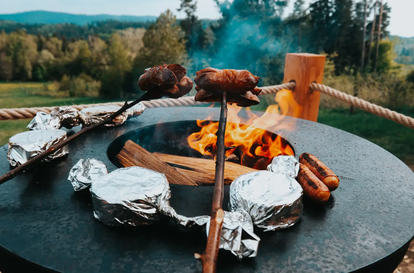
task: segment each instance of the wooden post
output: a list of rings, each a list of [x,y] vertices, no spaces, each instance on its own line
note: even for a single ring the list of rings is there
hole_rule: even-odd
[[[317,122],[320,98],[320,92],[315,91],[311,93],[309,86],[312,82],[316,82],[322,84],[325,61],[326,57],[322,55],[309,54],[305,53],[289,53],[286,57],[284,76],[284,84],[295,80],[296,84],[294,94],[294,98],[297,103],[303,107],[302,111],[299,116],[296,117]],[[293,116],[293,111],[289,111],[286,115]]]

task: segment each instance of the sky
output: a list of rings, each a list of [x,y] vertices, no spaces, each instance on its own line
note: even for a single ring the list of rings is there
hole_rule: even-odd
[[[180,4],[180,0],[0,0],[0,13],[14,13],[35,10],[42,10],[71,13],[80,14],[102,14],[125,15],[153,15],[157,16],[167,9],[174,11],[179,18],[185,17],[183,13],[178,13],[177,10]],[[391,34],[406,37],[414,37],[414,16],[411,14],[414,9],[414,0],[384,0],[392,7],[389,30]],[[221,16],[216,6],[214,0],[198,0],[198,4],[197,17],[204,19],[216,19]],[[290,0],[290,6],[286,11],[286,15],[291,10],[294,0]],[[314,0],[306,0],[307,4]]]

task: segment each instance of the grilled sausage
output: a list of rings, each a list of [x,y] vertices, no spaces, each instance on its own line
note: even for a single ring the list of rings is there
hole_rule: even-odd
[[[330,191],[334,191],[339,185],[339,180],[335,173],[330,169],[315,156],[311,154],[307,153],[303,153],[300,157],[299,162],[307,166],[311,171],[313,173],[328,187]]]
[[[317,177],[310,170],[310,169],[303,164],[300,164],[300,167],[298,175],[296,179],[303,189],[305,195],[315,201],[320,202],[326,202],[330,197],[330,192],[327,186]]]
[[[258,83],[260,78],[245,70],[224,69],[222,70],[208,67],[197,72],[196,73],[197,76],[194,81],[200,88],[211,92],[214,91],[226,91],[229,93],[233,93],[241,95],[248,91],[254,90],[253,94],[256,95],[261,91],[259,88],[255,89]]]
[[[190,92],[192,88],[193,84],[192,80],[189,77],[185,76],[187,72],[185,68],[181,65],[177,64],[173,64],[167,65],[165,64],[156,66],[146,69],[145,73],[141,75],[138,81],[138,85],[143,91],[147,91],[151,96],[151,98],[159,98],[165,96],[173,98],[177,98],[182,96]]]

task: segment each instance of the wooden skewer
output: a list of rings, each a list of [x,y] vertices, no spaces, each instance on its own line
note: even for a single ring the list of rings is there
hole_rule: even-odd
[[[214,184],[214,177],[215,164],[214,160],[181,156],[159,153],[151,153],[166,163],[171,164],[180,172],[188,177],[198,185],[210,185]],[[132,141],[128,141],[116,157],[119,161],[121,165],[125,167],[138,166],[149,168],[151,169],[151,166],[144,166],[137,158],[145,156],[139,153],[142,151],[142,147]],[[226,162],[224,177],[225,184],[231,184],[238,176],[257,170],[231,162]],[[179,181],[169,181],[170,183],[184,185]]]
[[[206,248],[203,254],[194,253],[195,258],[201,260],[202,263],[203,273],[216,273],[218,255],[221,236],[222,227],[224,219],[224,212],[222,208],[222,203],[224,195],[224,179],[225,157],[225,134],[227,118],[227,109],[226,92],[223,90],[222,96],[220,117],[219,122],[219,126],[217,134],[217,149],[216,162],[215,177],[214,190],[212,204],[212,212],[211,214],[209,231]]]

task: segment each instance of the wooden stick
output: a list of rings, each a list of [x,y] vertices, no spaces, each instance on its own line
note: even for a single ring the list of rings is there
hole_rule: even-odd
[[[222,95],[221,109],[219,122],[219,126],[217,134],[217,151],[216,164],[215,181],[212,205],[212,212],[210,222],[209,234],[207,240],[207,245],[205,251],[202,255],[196,253],[194,258],[202,260],[203,273],[215,273],[216,271],[218,254],[221,235],[222,226],[224,218],[224,212],[222,208],[222,203],[224,195],[224,176],[225,154],[225,147],[224,142],[227,117],[227,111],[226,92],[224,91]]]
[[[123,166],[138,166],[146,168],[162,173],[164,173],[168,181],[173,184],[188,185],[195,186],[199,186],[194,181],[185,174],[170,166],[166,163],[142,147],[130,140],[128,140],[121,151],[117,156],[117,157]]]
[[[173,166],[175,168],[180,172],[188,177],[198,185],[210,185],[214,184],[214,178],[215,162],[210,159],[206,159],[189,157],[158,153],[152,153],[152,155]],[[134,142],[128,141],[116,157],[121,165],[125,167],[138,166],[145,167],[151,169],[153,168],[148,165],[146,166],[142,164],[139,158],[146,155],[140,154],[143,148]],[[226,166],[224,172],[224,180],[225,184],[230,184],[239,176],[257,170],[231,162],[226,162]],[[180,180],[175,181],[169,179],[169,183],[184,185]]]
[[[26,162],[10,171],[0,177],[0,185],[13,178],[17,175],[23,172],[29,168],[38,164],[45,158],[57,150],[58,150],[67,145],[68,143],[82,135],[97,128],[110,123],[118,116],[128,109],[139,103],[139,102],[152,99],[152,95],[147,92],[139,98],[134,101],[130,103],[126,102],[119,110],[111,115],[106,119],[98,123],[83,128],[78,132],[72,135],[65,140],[56,144],[52,146],[48,149],[40,154],[30,159]]]

